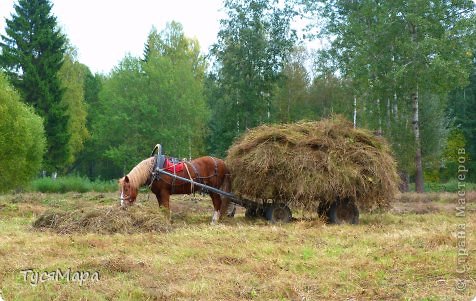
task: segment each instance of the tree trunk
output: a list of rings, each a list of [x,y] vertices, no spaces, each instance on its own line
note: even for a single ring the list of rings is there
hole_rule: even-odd
[[[377,106],[378,122],[378,131],[379,135],[382,135],[383,131],[382,133],[382,125],[381,108],[380,100],[381,99],[377,98]]]
[[[419,124],[419,108],[418,87],[416,92],[412,94],[413,119],[412,121],[415,140],[415,165],[416,169],[415,182],[415,191],[418,193],[424,193],[424,184],[422,163],[421,146],[421,142]]]
[[[401,182],[400,181],[399,188],[400,192],[408,192],[409,190],[409,177],[408,173],[404,171],[400,171],[399,174]]]
[[[353,127],[356,128],[357,114],[357,99],[355,95],[354,94],[354,98],[353,109],[354,109],[353,114]]]

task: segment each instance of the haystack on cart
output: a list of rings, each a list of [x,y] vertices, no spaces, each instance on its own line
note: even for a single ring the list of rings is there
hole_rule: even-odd
[[[397,188],[398,178],[395,161],[386,142],[369,131],[353,128],[353,125],[341,118],[334,118],[316,122],[312,122],[270,126],[266,125],[250,130],[234,143],[227,154],[226,162],[233,175],[232,194],[185,178],[179,177],[164,170],[159,172],[200,187],[204,191],[212,191],[228,198],[236,204],[246,208],[245,216],[250,217],[263,217],[272,222],[289,222],[292,218],[291,209],[299,209],[309,212],[316,212],[330,223],[345,223],[356,224],[359,220],[359,208],[370,208],[387,207]]]
[[[306,212],[317,212],[331,223],[357,223],[359,218],[359,210],[387,209],[397,190],[398,176],[395,162],[388,144],[383,138],[368,130],[356,128],[343,117],[335,116],[331,118],[318,121],[287,124],[264,125],[248,130],[230,147],[225,161],[233,176],[232,191],[238,198],[256,200],[247,206],[247,213],[250,217],[263,215],[272,221],[277,217],[290,218],[290,209]],[[263,202],[259,200],[273,200]]]

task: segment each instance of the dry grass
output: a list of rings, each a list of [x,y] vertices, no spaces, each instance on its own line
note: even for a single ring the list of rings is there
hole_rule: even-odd
[[[237,195],[253,199],[272,199],[284,201],[294,208],[304,208],[315,211],[320,204],[329,204],[339,199],[354,199],[360,208],[369,209],[388,206],[397,190],[398,178],[395,161],[385,140],[364,129],[354,129],[351,123],[339,116],[315,122],[304,122],[292,124],[265,125],[249,130],[229,148],[226,162],[233,174],[233,190]]]
[[[115,205],[78,209],[69,212],[65,211],[53,210],[42,213],[33,223],[33,227],[40,229],[51,229],[56,232],[61,234],[77,232],[80,233],[125,233],[148,232],[167,232],[171,230],[166,215],[158,214],[157,209],[150,206],[144,206],[141,204],[122,210],[118,204]]]
[[[454,215],[454,203],[444,200],[433,202],[439,211],[425,214],[416,214],[412,211],[402,214],[391,212],[376,214],[363,214],[360,225],[329,226],[314,218],[301,219],[289,224],[276,226],[259,219],[251,220],[244,219],[242,209],[234,220],[224,220],[219,226],[209,226],[213,207],[209,199],[191,200],[187,197],[173,197],[172,202],[173,209],[171,231],[124,234],[72,233],[60,235],[52,231],[37,231],[31,225],[41,214],[53,208],[66,211],[98,209],[114,205],[116,195],[99,195],[88,194],[81,198],[74,194],[62,195],[0,195],[0,294],[6,301],[15,300],[470,300],[476,293],[474,268],[476,264],[475,256],[468,257],[468,265],[473,269],[464,276],[468,281],[468,288],[461,294],[455,291],[456,270],[456,225],[465,223],[468,236],[466,242],[470,255],[475,253],[475,201],[468,202],[466,218],[459,218]],[[39,271],[54,271],[59,268],[77,271],[100,271],[100,281],[94,282],[87,281],[81,286],[74,282],[50,281],[34,286],[24,282],[20,271],[29,268]],[[157,215],[162,215],[155,202],[142,193],[139,200],[143,204],[136,209],[157,210]]]

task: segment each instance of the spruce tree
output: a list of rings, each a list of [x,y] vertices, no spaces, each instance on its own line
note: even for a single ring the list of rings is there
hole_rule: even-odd
[[[38,114],[44,118],[45,127],[47,138],[47,149],[45,163],[47,169],[56,170],[64,168],[69,155],[68,144],[71,135],[67,130],[68,118],[65,114],[65,109],[60,105],[63,93],[58,75],[66,49],[66,38],[60,31],[57,25],[56,17],[51,14],[52,5],[49,0],[19,0],[14,6],[14,12],[6,22],[6,35],[2,35],[0,62],[0,66],[5,70],[14,86],[19,90],[24,101],[33,106]]]

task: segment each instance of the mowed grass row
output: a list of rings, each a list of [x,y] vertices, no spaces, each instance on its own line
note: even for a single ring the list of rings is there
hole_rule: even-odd
[[[467,265],[473,269],[463,275],[467,282],[467,289],[460,293],[456,291],[457,225],[466,224],[466,244],[470,254],[476,250],[474,200],[467,204],[465,217],[457,217],[451,203],[443,198],[434,203],[430,214],[416,214],[409,210],[404,214],[391,213],[362,214],[360,225],[327,225],[310,215],[286,225],[272,225],[261,219],[251,220],[245,219],[241,210],[235,219],[222,221],[218,226],[209,226],[212,210],[209,198],[197,201],[187,197],[173,197],[172,231],[164,233],[114,234],[79,234],[59,235],[52,232],[34,230],[31,225],[38,215],[50,208],[66,210],[103,205],[115,205],[117,196],[113,194],[42,194],[28,194],[0,196],[0,295],[6,300],[429,300],[469,300],[476,295],[474,256],[468,256]],[[21,270],[52,271],[69,269],[73,271],[99,271],[100,281],[86,281],[80,286],[78,282],[48,281],[34,286],[24,280]],[[143,206],[158,206],[153,198],[142,193],[141,198]],[[157,209],[157,214],[165,213]]]

